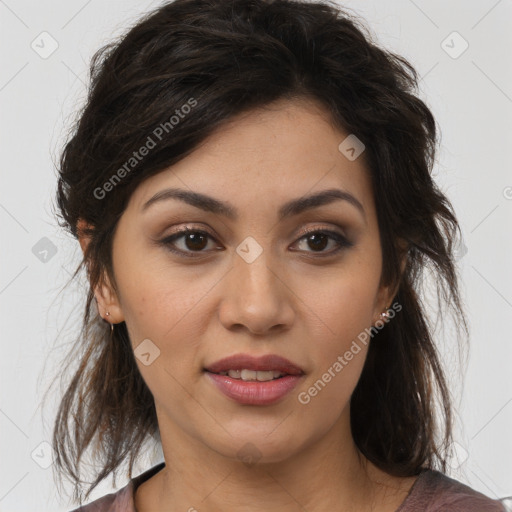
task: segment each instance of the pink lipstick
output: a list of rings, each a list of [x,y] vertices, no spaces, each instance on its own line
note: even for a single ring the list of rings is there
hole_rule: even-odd
[[[258,357],[251,356],[247,354],[238,354],[220,360],[206,367],[205,374],[222,393],[229,398],[241,404],[252,405],[269,405],[275,403],[285,397],[298,383],[305,374],[299,366],[280,356],[272,354]]]

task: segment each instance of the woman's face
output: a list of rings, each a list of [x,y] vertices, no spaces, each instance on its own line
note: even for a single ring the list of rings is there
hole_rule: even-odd
[[[234,119],[178,164],[146,180],[135,190],[118,224],[113,245],[113,263],[118,296],[97,295],[100,306],[110,311],[109,322],[126,322],[140,372],[154,396],[162,441],[186,437],[196,445],[230,457],[251,456],[270,462],[284,460],[322,438],[330,431],[349,436],[349,401],[364,365],[368,345],[353,342],[379,319],[392,297],[385,288],[379,288],[382,267],[379,233],[370,180],[362,156],[353,160],[352,152],[338,149],[349,134],[334,130],[325,111],[312,102],[280,101],[263,111],[254,111]],[[276,384],[234,382],[238,390],[251,385],[257,398],[264,386],[269,400],[253,401],[245,395],[237,399],[223,393],[205,368],[226,357],[241,354],[257,357],[270,354],[284,357],[302,370],[302,376],[286,378],[295,386],[284,395],[274,394]],[[149,201],[169,188],[200,195],[202,206],[177,197]],[[305,200],[327,190],[336,190],[354,199]],[[192,234],[169,240],[177,231],[190,228]],[[300,207],[282,207],[290,202],[296,202]],[[305,236],[309,230],[318,233],[314,236]],[[225,387],[232,389],[232,378]]]

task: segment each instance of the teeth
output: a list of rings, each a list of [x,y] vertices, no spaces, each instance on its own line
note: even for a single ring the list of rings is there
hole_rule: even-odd
[[[226,372],[220,372],[221,375],[226,375],[232,378],[236,379],[240,379],[246,381],[269,381],[285,375],[284,373],[277,371],[256,371],[245,369],[241,370],[230,370]]]

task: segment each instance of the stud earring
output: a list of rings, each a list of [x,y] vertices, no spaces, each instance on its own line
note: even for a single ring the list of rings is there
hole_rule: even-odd
[[[112,323],[110,323],[111,331],[111,338],[114,330],[114,324]],[[106,315],[107,317],[110,316],[110,312],[108,311],[106,311]]]

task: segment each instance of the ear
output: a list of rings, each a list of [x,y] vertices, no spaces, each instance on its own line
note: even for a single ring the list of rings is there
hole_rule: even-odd
[[[400,284],[400,279],[393,285],[387,286],[381,286],[378,293],[374,312],[373,325],[379,320],[381,320],[381,313],[385,312],[391,305],[392,300],[397,294]],[[400,265],[400,278],[403,274],[407,263],[408,251],[408,244],[403,240],[399,240],[398,246],[399,256],[401,260]]]
[[[124,315],[117,296],[113,287],[105,271],[102,276],[99,282],[94,289],[94,293],[100,316],[112,324],[116,324],[124,321]],[[80,245],[84,256],[90,241],[90,236],[84,232],[84,228],[92,228],[92,226],[82,219],[79,219],[77,223],[77,233]],[[109,312],[108,316],[105,314]]]

